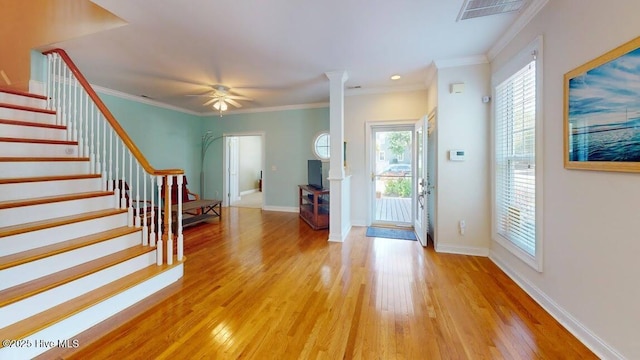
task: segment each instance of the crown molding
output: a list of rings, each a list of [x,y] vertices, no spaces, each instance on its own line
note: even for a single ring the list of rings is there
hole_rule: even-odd
[[[389,87],[381,87],[361,88],[357,89],[353,88],[345,90],[345,96],[353,96],[375,94],[395,93],[400,92],[407,92],[418,91],[427,89],[426,84],[414,84],[412,85],[399,86]]]
[[[438,69],[473,65],[484,64],[488,63],[489,61],[485,55],[476,55],[472,56],[458,58],[446,59],[434,60],[435,67]]]
[[[330,107],[328,102],[323,102],[321,103],[300,104],[294,105],[289,105],[269,107],[255,108],[236,110],[224,111],[222,116],[227,115],[251,113],[273,112],[278,111],[297,110],[310,109]],[[220,114],[217,110],[213,112],[201,113],[197,115],[204,116],[217,116]]]
[[[542,10],[549,0],[532,0],[528,7],[521,13],[515,21],[487,52],[487,58],[492,62],[498,54],[507,46],[526,25],[530,23],[535,16]]]
[[[119,91],[91,84],[95,91],[104,94],[113,96],[124,99],[157,107],[176,111],[192,115],[201,116],[203,114],[182,108],[170,105],[151,99],[133,95]]]

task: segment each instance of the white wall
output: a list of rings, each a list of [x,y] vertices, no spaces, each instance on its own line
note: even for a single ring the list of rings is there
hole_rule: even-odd
[[[356,226],[362,226],[366,225],[368,209],[366,200],[369,195],[370,177],[366,170],[366,153],[365,124],[369,121],[404,121],[409,120],[416,121],[427,113],[427,90],[414,91],[392,93],[361,95],[353,95],[345,97],[344,122],[345,140],[347,144],[347,172],[353,175],[351,179],[351,223]]]
[[[242,192],[258,189],[258,181],[260,177],[262,154],[261,136],[239,136],[239,191]]]
[[[437,251],[471,254],[487,255],[490,243],[489,148],[490,139],[489,132],[489,123],[490,105],[482,102],[482,96],[490,94],[490,68],[488,64],[438,69],[437,140],[437,194],[438,200],[435,211],[437,215]],[[465,150],[465,161],[449,161],[448,150]],[[450,93],[450,86],[454,83],[465,83],[464,93]],[[459,223],[462,219],[466,222],[465,235],[459,233]]]
[[[544,222],[543,273],[537,273],[496,243],[492,243],[492,258],[520,281],[538,300],[542,299],[548,309],[603,358],[624,357],[630,359],[640,359],[640,287],[637,282],[640,271],[640,234],[638,227],[640,216],[640,174],[567,170],[563,166],[563,74],[640,35],[640,1],[634,0],[603,1],[599,0],[552,0],[541,11],[493,61],[492,70],[497,69],[539,34],[544,36],[544,78],[543,93],[544,152],[543,167],[544,199],[543,216]]]

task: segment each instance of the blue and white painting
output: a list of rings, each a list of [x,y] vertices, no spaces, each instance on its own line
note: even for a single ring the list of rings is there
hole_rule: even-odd
[[[640,162],[640,49],[636,49],[622,56],[588,71],[569,80],[569,109],[568,113],[569,129],[569,161],[602,161],[625,162]]]

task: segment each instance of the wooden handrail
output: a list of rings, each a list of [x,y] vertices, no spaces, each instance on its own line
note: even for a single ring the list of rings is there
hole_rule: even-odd
[[[56,53],[64,60],[66,64],[98,108],[102,113],[105,118],[137,160],[147,173],[158,176],[175,175],[185,174],[182,169],[166,169],[158,170],[152,167],[144,156],[112,114],[68,55],[63,49],[56,48],[42,53],[45,55]]]

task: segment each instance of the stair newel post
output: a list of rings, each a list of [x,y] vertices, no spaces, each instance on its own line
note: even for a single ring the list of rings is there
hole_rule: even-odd
[[[150,175],[150,186],[151,188],[149,193],[150,197],[150,213],[148,218],[150,221],[149,236],[150,246],[155,246],[156,239],[156,235],[155,231],[156,225],[155,213],[154,192],[153,186],[155,183],[155,177],[152,175]]]
[[[140,181],[139,177],[140,171],[140,165],[138,161],[136,161],[136,184],[135,188],[136,192],[136,201],[135,222],[134,221],[136,229],[141,227],[141,212],[140,191],[139,193],[140,185]]]
[[[156,177],[157,181],[157,192],[158,196],[157,209],[158,209],[157,214],[157,220],[156,224],[157,234],[157,240],[160,241],[162,237],[162,218],[161,220],[162,213],[161,209],[162,203],[162,184],[163,178],[162,176],[158,176]]]
[[[177,203],[178,207],[177,212],[177,260],[182,262],[183,256],[183,235],[182,214],[183,194],[182,192],[184,177],[181,173],[181,175],[177,175],[178,196]],[[172,264],[172,259],[168,259],[168,264]]]
[[[165,198],[165,214],[164,218],[166,226],[167,240],[166,242],[167,246],[167,252],[166,250],[167,258],[167,263],[172,263],[173,251],[173,229],[171,209],[172,205],[171,198],[173,182],[173,176],[168,174],[167,179],[167,186]],[[179,188],[175,190],[180,194],[180,190]]]
[[[122,199],[124,200],[124,204],[127,206],[128,216],[128,226],[132,228],[135,224],[134,217],[133,204],[133,190],[129,187],[129,199],[127,199],[125,191],[126,191],[126,183],[123,175],[123,181],[122,185],[123,189],[123,194]],[[129,169],[129,180],[133,186],[133,177],[132,170],[133,156],[130,150],[127,150],[129,155],[128,159]],[[123,163],[124,165],[124,158]]]

